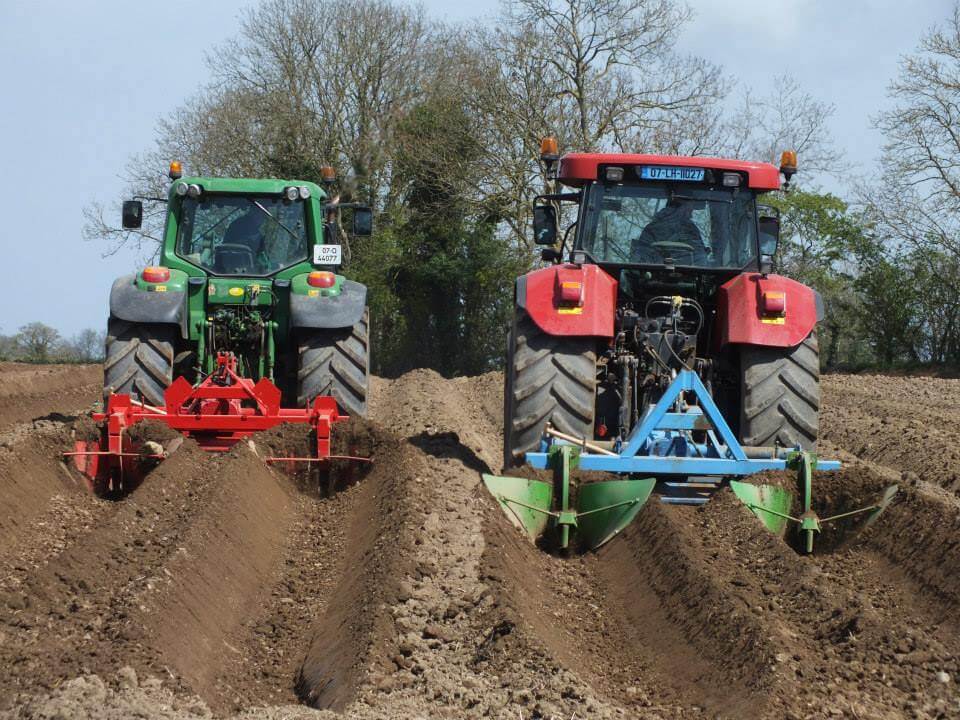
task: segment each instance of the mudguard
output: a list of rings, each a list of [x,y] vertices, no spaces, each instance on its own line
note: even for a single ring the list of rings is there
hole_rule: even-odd
[[[137,274],[130,274],[116,279],[111,287],[109,306],[111,316],[128,322],[143,323],[171,324],[180,326],[182,335],[186,338],[184,320],[186,314],[186,292],[171,290],[164,292],[150,292],[139,288],[136,284]]]
[[[556,336],[578,336],[613,337],[618,282],[596,265],[561,264],[539,269],[517,279],[516,290],[516,306],[525,310],[537,326],[546,333]]]
[[[818,292],[796,281],[779,275],[763,275],[756,273],[745,273],[735,277],[720,287],[718,296],[717,335],[720,345],[741,344],[775,347],[791,347],[799,345],[814,329],[818,321],[823,318],[823,302]]]
[[[345,279],[341,283],[341,291],[339,295],[328,297],[316,297],[294,294],[290,295],[291,328],[329,329],[351,327],[361,320],[366,306],[367,288],[360,283]]]

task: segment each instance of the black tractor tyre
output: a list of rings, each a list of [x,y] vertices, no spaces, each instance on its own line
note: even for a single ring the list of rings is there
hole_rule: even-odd
[[[741,442],[748,446],[764,446],[799,447],[804,450],[815,451],[817,447],[821,390],[820,382],[819,346],[815,330],[800,344],[791,348],[744,346],[741,350]]]
[[[596,362],[595,339],[587,337],[552,336],[542,331],[524,311],[518,307],[508,339],[504,393],[504,468],[523,465],[525,453],[537,450],[545,428],[548,423],[557,429],[578,438],[593,439],[596,395]]]
[[[362,319],[352,327],[340,329],[312,329],[299,331],[297,387],[297,404],[302,407],[309,406],[317,396],[332,396],[344,412],[351,416],[366,417],[369,376],[369,311],[365,310]]]
[[[179,328],[170,325],[133,323],[115,318],[109,318],[105,347],[103,396],[105,405],[111,393],[124,393],[141,402],[162,407],[164,403],[164,393],[173,380],[173,372],[176,340],[179,336]]]

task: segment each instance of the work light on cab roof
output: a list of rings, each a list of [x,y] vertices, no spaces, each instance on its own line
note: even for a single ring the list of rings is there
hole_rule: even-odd
[[[793,175],[797,172],[798,167],[797,152],[792,150],[786,150],[781,154],[780,165],[780,171],[784,176],[786,185],[789,185]]]
[[[554,172],[560,156],[558,142],[556,138],[551,136],[543,137],[541,142],[540,155],[541,162],[543,162],[546,169],[547,174],[550,179],[555,179]]]

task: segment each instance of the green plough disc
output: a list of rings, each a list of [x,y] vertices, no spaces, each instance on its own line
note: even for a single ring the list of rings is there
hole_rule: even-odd
[[[746,505],[761,521],[768,530],[778,536],[782,536],[789,521],[789,516],[793,500],[793,494],[788,490],[770,485],[754,485],[749,483],[737,481],[730,481],[729,485],[737,498]]]
[[[888,507],[898,494],[899,489],[897,485],[888,486],[874,504],[861,508],[851,510],[827,517],[821,518],[812,510],[812,483],[810,471],[801,476],[804,480],[804,512],[799,518],[789,515],[793,499],[793,494],[784,489],[767,485],[752,485],[744,482],[730,481],[730,487],[738,499],[746,505],[761,521],[770,532],[782,537],[787,524],[791,522],[796,523],[804,536],[806,553],[812,553],[815,536],[821,532],[822,525],[844,519],[869,513],[864,521],[854,532],[859,533],[871,525]]]
[[[591,483],[580,486],[575,510],[567,510],[553,507],[553,488],[550,483],[527,479],[483,474],[483,481],[489,492],[494,496],[509,519],[534,541],[546,532],[551,525],[561,528],[564,533],[560,542],[565,547],[567,534],[572,528],[587,548],[594,549],[609,541],[631,522],[649,498],[655,485],[655,480],[619,480]]]
[[[655,479],[643,479],[639,480],[618,480],[598,482],[580,485],[577,502],[577,530],[584,544],[590,549],[594,549],[606,543],[630,523],[650,497],[655,485]]]
[[[895,484],[887,487],[864,523],[862,529],[865,529],[874,523],[879,516],[883,513],[895,498],[899,491],[899,486]]]
[[[483,481],[488,490],[496,499],[510,520],[533,540],[537,539],[546,529],[551,513],[553,490],[551,483],[520,478],[483,474]]]

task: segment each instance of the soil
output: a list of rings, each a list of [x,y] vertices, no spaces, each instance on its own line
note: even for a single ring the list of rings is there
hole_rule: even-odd
[[[102,384],[102,370],[100,365],[37,365],[20,363],[0,362],[0,433],[17,424],[48,416],[52,419],[73,419],[81,412],[89,410],[101,400]]]
[[[864,516],[825,526],[812,557],[802,553],[794,531],[777,538],[726,488],[701,507],[669,506],[652,499],[624,531],[596,552],[563,554],[539,549],[513,526],[481,485],[480,473],[501,471],[501,375],[450,379],[420,369],[395,380],[373,379],[370,421],[352,420],[334,427],[334,454],[370,458],[370,464],[340,459],[323,471],[286,460],[311,452],[309,433],[298,427],[276,428],[217,456],[185,442],[121,500],[96,499],[60,458],[74,437],[91,431],[82,414],[98,400],[99,371],[80,366],[52,369],[45,381],[34,367],[0,365],[0,716],[15,718],[426,718],[822,718],[960,718],[960,381],[928,377],[826,376],[820,453],[844,461],[841,472],[814,474],[814,509],[822,518],[872,504],[892,483],[901,489],[891,506],[868,528]],[[4,405],[6,388],[46,386],[53,392]],[[794,488],[791,475],[765,474],[752,480]],[[153,440],[168,440],[157,428],[141,429]]]

